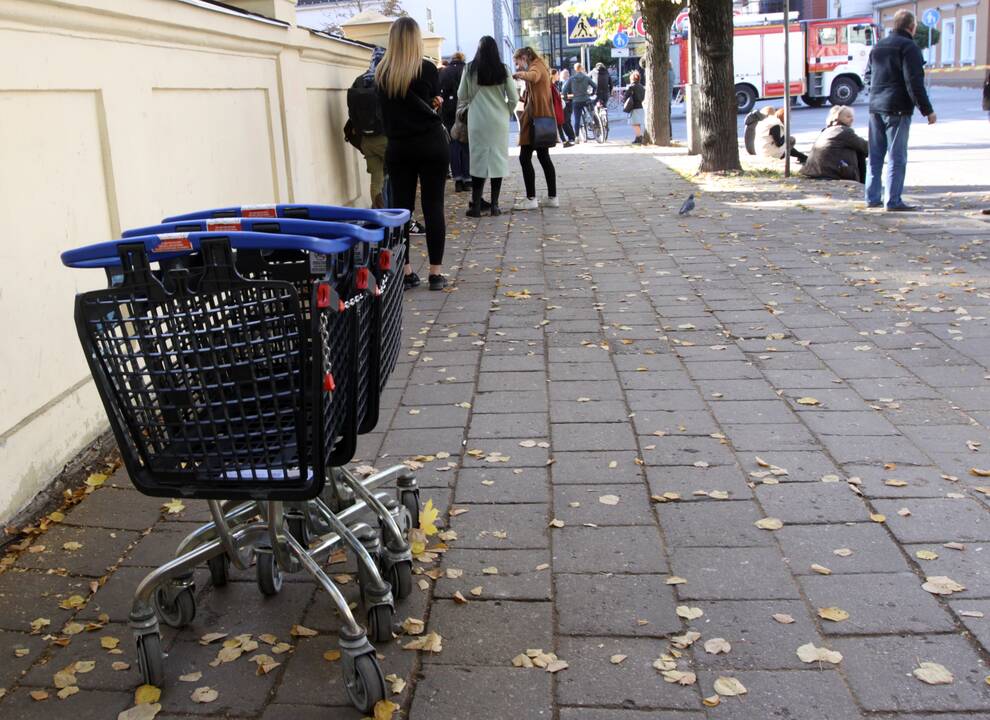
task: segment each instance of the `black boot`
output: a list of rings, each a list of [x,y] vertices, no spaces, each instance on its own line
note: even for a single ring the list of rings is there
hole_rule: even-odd
[[[456,180],[455,181],[455,192],[459,193],[464,191],[464,184],[462,180],[458,179]]]

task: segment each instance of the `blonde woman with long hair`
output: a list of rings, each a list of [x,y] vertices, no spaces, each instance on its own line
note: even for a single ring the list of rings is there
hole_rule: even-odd
[[[400,17],[393,24],[390,30],[387,50],[375,72],[385,132],[388,139],[386,162],[391,182],[393,205],[410,210],[414,210],[417,182],[420,188],[429,260],[429,285],[431,290],[443,290],[447,280],[441,273],[445,242],[444,191],[450,157],[448,138],[437,110],[441,104],[438,70],[433,62],[426,60],[420,28],[413,18]],[[419,286],[420,281],[410,265],[408,230],[406,246],[405,284],[407,288]]]

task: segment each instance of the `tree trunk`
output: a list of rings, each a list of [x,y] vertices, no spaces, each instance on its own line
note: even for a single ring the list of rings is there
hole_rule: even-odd
[[[731,0],[692,0],[690,11],[690,32],[694,35],[697,51],[697,82],[699,87],[698,116],[702,162],[700,172],[741,170],[739,160],[733,62],[733,20]]]
[[[644,142],[668,147],[672,142],[671,123],[670,52],[670,26],[682,8],[684,3],[670,0],[638,0],[646,30],[649,36],[646,55],[646,84]]]

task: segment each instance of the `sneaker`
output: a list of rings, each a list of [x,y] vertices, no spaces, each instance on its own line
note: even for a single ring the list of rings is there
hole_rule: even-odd
[[[516,202],[513,208],[515,210],[534,210],[539,208],[539,204],[536,198],[526,198]]]
[[[867,204],[867,208],[874,209],[878,208],[883,207],[883,203],[881,202],[868,202]]]
[[[417,221],[413,220],[410,224],[410,228],[409,232],[413,235],[421,235],[425,234],[425,228],[422,224]]]
[[[540,204],[544,207],[551,208],[559,208],[559,199],[555,196],[546,196]]]
[[[429,289],[432,291],[440,291],[447,287],[447,280],[443,275],[439,274],[435,275],[431,274],[428,279],[429,283]]]
[[[905,204],[898,204],[900,205],[888,206],[886,207],[886,211],[891,212],[916,212],[921,210],[920,206],[911,205]]]
[[[575,144],[571,141],[565,141],[562,146],[564,148],[568,148],[573,146]]]
[[[414,288],[420,285],[421,281],[417,274],[413,271],[412,273],[403,275],[403,283],[405,288],[408,289]]]

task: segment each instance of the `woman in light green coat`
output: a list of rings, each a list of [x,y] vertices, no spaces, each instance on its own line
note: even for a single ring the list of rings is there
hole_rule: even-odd
[[[483,36],[480,41],[475,58],[465,68],[458,91],[459,104],[468,104],[467,120],[470,155],[470,171],[472,178],[472,202],[466,215],[480,218],[483,203],[482,195],[486,177],[491,179],[490,212],[492,216],[501,214],[498,203],[503,177],[508,176],[508,148],[509,120],[518,99],[515,83],[507,67],[501,62],[496,41],[491,36]]]

